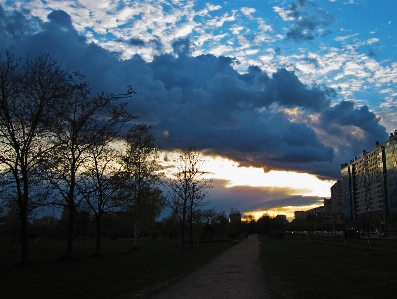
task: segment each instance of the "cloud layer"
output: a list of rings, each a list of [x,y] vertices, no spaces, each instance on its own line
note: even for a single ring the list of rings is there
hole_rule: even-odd
[[[380,118],[366,106],[356,107],[354,101],[337,101],[338,93],[334,89],[315,85],[307,86],[290,70],[281,67],[271,74],[265,72],[256,66],[250,66],[244,74],[235,70],[233,58],[208,54],[192,56],[192,45],[189,39],[178,39],[172,45],[172,52],[155,55],[152,61],[145,61],[139,54],[125,60],[119,59],[118,55],[88,41],[76,31],[68,14],[60,10],[51,12],[48,16],[48,21],[44,22],[36,18],[28,19],[18,12],[7,13],[0,8],[0,24],[1,54],[7,49],[19,56],[48,53],[66,68],[81,71],[96,91],[123,92],[130,84],[138,93],[129,108],[132,114],[139,116],[139,121],[150,123],[156,133],[158,143],[164,150],[181,149],[193,146],[210,154],[229,158],[241,164],[261,167],[266,170],[280,169],[311,173],[322,177],[339,178],[340,164],[348,161],[364,149],[371,149],[377,139],[382,142],[388,138],[385,129],[380,123]],[[131,40],[133,46],[141,46],[140,40]]]

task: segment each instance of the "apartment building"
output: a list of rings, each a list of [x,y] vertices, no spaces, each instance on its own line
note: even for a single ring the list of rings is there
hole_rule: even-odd
[[[295,219],[304,219],[309,215],[313,215],[318,219],[322,219],[322,215],[324,212],[324,206],[320,206],[304,211],[295,211],[294,214]]]
[[[324,206],[324,213],[331,213],[333,212],[332,201],[331,199],[324,198],[323,204]]]
[[[343,207],[342,188],[342,182],[343,181],[339,180],[330,188],[331,194],[330,200],[331,202],[331,210],[327,210],[327,212],[338,213],[343,213]]]
[[[369,216],[373,219],[384,219],[393,213],[397,211],[397,188],[396,184],[397,174],[397,130],[390,134],[389,140],[382,144],[376,143],[374,149],[368,152],[365,149],[361,157],[356,157],[348,163],[341,165],[341,188],[343,207],[343,211],[347,219],[356,219],[362,216]]]

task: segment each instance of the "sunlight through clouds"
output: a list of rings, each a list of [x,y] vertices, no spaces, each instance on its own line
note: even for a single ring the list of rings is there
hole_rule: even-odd
[[[261,187],[288,188],[290,191],[289,195],[296,195],[326,197],[330,197],[330,187],[336,182],[332,181],[323,181],[317,178],[316,176],[305,173],[290,172],[284,171],[274,171],[264,172],[263,168],[247,167],[241,167],[236,163],[228,159],[224,159],[219,157],[215,158],[208,158],[208,162],[203,165],[203,170],[213,174],[213,178],[223,179],[229,182],[226,187],[242,186]]]

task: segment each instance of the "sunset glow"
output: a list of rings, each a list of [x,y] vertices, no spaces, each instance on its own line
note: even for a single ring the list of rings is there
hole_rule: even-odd
[[[230,160],[217,157],[218,158],[208,158],[207,163],[203,167],[204,171],[212,173],[214,178],[223,179],[229,181],[227,187],[240,186],[263,187],[288,188],[289,192],[289,195],[299,195],[308,196],[329,197],[330,195],[330,188],[336,181],[323,181],[317,178],[316,176],[305,173],[300,173],[288,171],[276,171],[274,170],[267,172],[260,168],[250,167],[241,167],[236,163]]]

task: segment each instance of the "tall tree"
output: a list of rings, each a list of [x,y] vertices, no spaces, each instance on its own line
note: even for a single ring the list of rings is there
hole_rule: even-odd
[[[226,233],[228,232],[229,222],[228,216],[227,216],[225,211],[218,211],[213,220],[214,230],[214,231],[222,236]]]
[[[123,171],[125,186],[124,190],[126,191],[125,196],[134,215],[134,248],[138,249],[139,245],[140,227],[140,220],[143,206],[149,200],[154,198],[151,193],[157,186],[160,181],[160,173],[161,167],[158,162],[159,156],[159,148],[155,146],[155,138],[150,126],[143,124],[136,124],[129,130],[124,138],[124,142],[126,150],[122,158]]]
[[[124,123],[134,118],[124,109],[128,102],[122,101],[135,92],[129,88],[125,94],[109,94],[101,93],[91,96],[91,89],[81,74],[76,73],[76,90],[62,104],[57,107],[58,118],[54,125],[54,137],[51,141],[56,151],[52,151],[45,161],[47,178],[58,193],[58,197],[54,203],[68,208],[69,214],[67,244],[65,258],[71,258],[72,254],[74,231],[74,223],[77,210],[84,198],[78,185],[85,182],[84,172],[87,166],[91,162],[89,158],[93,148],[99,144],[106,144],[115,139]]]
[[[189,217],[191,241],[191,246],[193,246],[193,214],[194,208],[210,203],[202,200],[207,196],[206,189],[211,188],[212,186],[212,179],[207,178],[204,172],[199,169],[205,161],[205,160],[198,151],[193,148],[189,148],[179,154],[177,158],[173,160],[175,166],[175,170],[172,174],[172,176],[167,182],[169,188],[171,192],[172,202],[174,206],[174,209],[181,211],[181,224],[182,250],[185,250],[185,230],[187,217]]]
[[[96,242],[95,255],[101,255],[101,240],[102,230],[101,223],[102,217],[105,213],[113,211],[121,207],[122,203],[116,199],[122,184],[118,177],[120,170],[120,165],[116,163],[119,154],[116,148],[107,143],[102,143],[98,141],[98,143],[88,150],[87,162],[84,170],[81,176],[86,180],[81,182],[77,187],[82,195],[96,224]]]
[[[198,234],[202,231],[202,227],[204,224],[204,230],[207,235],[207,237],[213,237],[210,235],[214,232],[214,228],[213,224],[214,224],[217,213],[216,209],[210,208],[212,209],[205,209],[196,214],[199,214],[195,217],[198,218],[196,225]],[[201,219],[203,220],[199,222],[200,218]],[[198,238],[198,243],[199,243],[199,239]],[[197,237],[199,238],[200,236]]]
[[[162,190],[158,187],[151,187],[143,192],[145,200],[141,201],[140,212],[140,231],[145,233],[147,235],[151,233],[155,229],[156,220],[160,215],[166,204],[166,199],[164,195]]]
[[[74,88],[73,75],[62,70],[58,64],[47,55],[40,55],[34,59],[26,58],[25,63],[21,63],[21,59],[17,59],[8,51],[5,57],[0,56],[0,164],[4,171],[8,172],[11,189],[14,194],[15,202],[18,209],[20,222],[21,254],[21,264],[29,264],[28,243],[28,215],[43,199],[39,192],[33,195],[32,189],[37,183],[38,162],[46,155],[49,148],[47,141],[52,135],[52,126],[57,116],[54,108],[68,99]]]
[[[240,211],[235,208],[231,208],[229,214],[229,222],[230,224],[229,237],[233,238],[237,238],[242,231],[241,230],[241,215]]]

